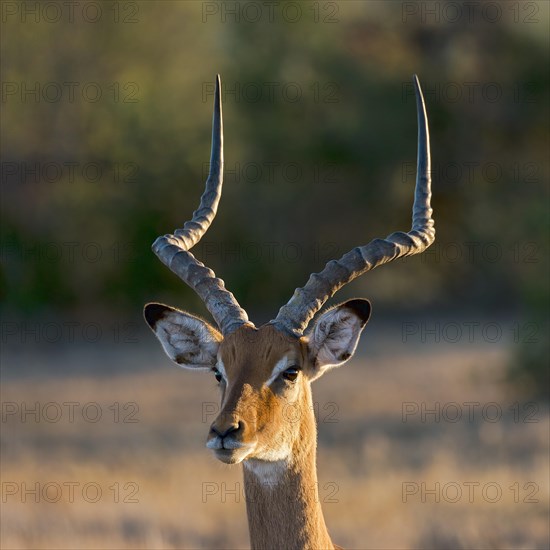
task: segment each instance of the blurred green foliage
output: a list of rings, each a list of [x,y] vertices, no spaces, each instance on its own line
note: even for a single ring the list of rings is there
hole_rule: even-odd
[[[208,93],[217,72],[223,76],[226,174],[221,208],[213,226],[194,252],[224,279],[243,305],[263,321],[269,319],[294,290],[329,259],[371,239],[409,226],[414,180],[416,117],[409,76],[418,73],[425,92],[431,128],[437,242],[425,258],[412,258],[353,282],[339,296],[368,295],[389,309],[412,312],[429,307],[468,312],[487,317],[508,314],[539,323],[539,342],[547,342],[548,278],[548,150],[549,94],[547,4],[539,2],[533,25],[502,1],[500,21],[490,22],[478,2],[473,18],[462,17],[457,22],[407,15],[405,2],[304,2],[297,22],[285,21],[279,4],[271,22],[265,12],[256,23],[240,2],[238,22],[216,2],[103,2],[101,20],[89,23],[77,9],[73,21],[6,15],[2,22],[2,301],[8,309],[30,313],[70,308],[134,309],[137,303],[157,298],[203,312],[201,303],[149,250],[155,237],[183,224],[199,202],[209,156],[212,95]],[[539,347],[526,344],[525,364],[547,373]],[[32,174],[33,165],[47,171],[50,162],[63,167],[60,177]],[[101,166],[102,176],[96,181],[86,172],[89,162]],[[70,82],[76,83],[74,101],[68,94]],[[40,97],[22,91],[38,86]],[[138,7],[135,16],[125,11],[129,4]],[[50,99],[60,87],[63,95],[56,101]],[[99,86],[101,98],[91,101]],[[74,175],[66,165],[76,162]]]

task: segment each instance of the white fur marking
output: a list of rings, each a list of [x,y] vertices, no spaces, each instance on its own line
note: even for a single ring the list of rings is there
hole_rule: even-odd
[[[269,379],[267,381],[265,385],[270,386],[273,381],[285,370],[286,370],[290,362],[289,358],[285,356],[277,362],[275,366]]]
[[[288,466],[286,460],[280,460],[271,462],[262,460],[253,459],[249,459],[243,462],[245,468],[254,474],[257,479],[258,479],[259,483],[265,486],[273,486],[279,483],[280,479]]]
[[[217,362],[215,367],[222,376],[226,383],[227,385],[228,381],[226,372],[224,364],[220,356],[218,354]]]

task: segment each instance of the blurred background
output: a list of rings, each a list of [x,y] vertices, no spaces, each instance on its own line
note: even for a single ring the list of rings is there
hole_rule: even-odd
[[[374,312],[354,361],[316,383],[314,393],[319,429],[319,483],[327,524],[336,542],[350,548],[547,548],[549,544],[548,411],[548,299],[549,3],[532,1],[452,2],[194,2],[3,2],[1,6],[2,180],[0,271],[2,370],[2,548],[247,548],[248,538],[240,468],[220,465],[203,446],[219,400],[214,379],[173,368],[141,318],[146,301],[161,301],[210,318],[203,304],[149,249],[156,237],[184,224],[198,204],[208,169],[215,74],[222,78],[225,137],[225,190],[215,222],[193,252],[223,279],[257,325],[269,320],[311,273],[355,246],[410,226],[416,157],[416,114],[411,75],[420,75],[430,122],[436,243],[422,256],[411,257],[360,278],[340,291],[336,301],[359,295],[372,299]]]

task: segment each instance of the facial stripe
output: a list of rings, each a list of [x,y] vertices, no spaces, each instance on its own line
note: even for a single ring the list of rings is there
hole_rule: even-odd
[[[218,356],[216,366],[216,368],[220,373],[224,379],[227,384],[227,375],[226,373],[224,364],[220,356]]]
[[[270,386],[273,381],[285,370],[286,370],[290,362],[289,358],[285,356],[277,362],[275,366],[269,379],[267,381],[265,385]]]

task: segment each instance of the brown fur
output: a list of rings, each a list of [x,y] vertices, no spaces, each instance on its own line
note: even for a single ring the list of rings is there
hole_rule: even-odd
[[[263,483],[253,470],[245,466],[244,479],[251,544],[253,549],[334,549],[326,528],[318,496],[316,465],[316,429],[309,377],[313,368],[305,340],[285,335],[269,325],[258,328],[244,327],[227,336],[219,348],[229,382],[228,387],[223,389],[222,409],[214,424],[219,432],[236,422],[244,422],[244,429],[239,430],[238,439],[243,443],[256,443],[255,450],[245,457],[255,464],[271,468],[279,468],[271,463],[262,461],[265,453],[282,441],[288,442],[291,453],[288,458],[277,463],[282,465],[280,475],[275,482]],[[285,356],[290,356],[295,364],[303,369],[294,386],[275,382],[270,387],[264,386],[278,361]]]
[[[214,371],[221,385],[221,411],[210,427],[207,445],[221,461],[230,464],[243,463],[247,511],[252,548],[301,550],[334,549],[326,528],[319,500],[316,467],[316,428],[311,393],[311,382],[329,369],[340,365],[353,355],[360,335],[370,315],[370,304],[365,300],[354,300],[327,310],[315,323],[308,339],[291,335],[270,324],[258,328],[246,323],[223,337],[205,322],[189,314],[164,305],[152,304],[146,307],[145,316],[171,359],[183,367]]]

